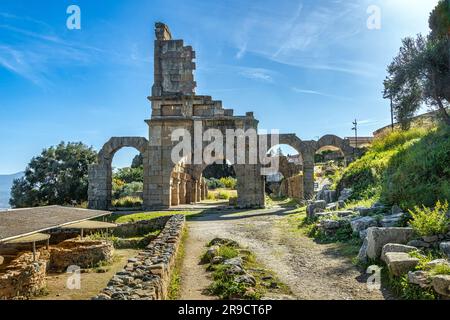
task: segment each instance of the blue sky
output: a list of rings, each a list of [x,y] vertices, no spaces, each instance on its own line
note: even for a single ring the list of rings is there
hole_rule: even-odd
[[[286,133],[295,132],[302,139],[314,139],[328,133],[344,136],[352,135],[351,122],[356,118],[360,121],[360,135],[370,135],[375,129],[389,123],[389,102],[382,99],[382,82],[386,75],[386,66],[397,52],[403,37],[428,32],[428,15],[438,0],[294,0],[240,1],[140,0],[127,1],[85,0],[42,0],[36,1],[0,0],[0,151],[0,175],[23,170],[30,159],[44,148],[65,141],[82,141],[98,150],[112,136],[147,136],[148,130],[144,120],[150,117],[150,105],[146,98],[150,93],[153,80],[153,23],[159,20],[168,24],[175,38],[182,38],[197,51],[197,93],[210,95],[224,101],[225,108],[234,108],[236,114],[254,111],[262,129],[278,129]],[[74,3],[81,8],[81,30],[68,30],[66,8]],[[369,30],[366,25],[369,5],[377,5],[381,10],[381,30]],[[116,156],[114,164],[118,166],[128,165],[134,152],[126,150]]]

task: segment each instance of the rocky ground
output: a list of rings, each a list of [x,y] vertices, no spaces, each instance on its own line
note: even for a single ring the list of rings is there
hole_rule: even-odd
[[[391,297],[386,290],[368,291],[366,283],[367,275],[358,271],[349,258],[342,255],[336,244],[318,245],[311,239],[298,232],[291,232],[287,230],[285,221],[290,209],[278,208],[239,212],[214,211],[192,218],[188,223],[189,232],[185,247],[185,255],[181,272],[182,281],[180,299],[213,299],[202,292],[211,282],[203,266],[199,265],[199,257],[205,250],[204,244],[217,237],[232,239],[249,248],[256,254],[258,260],[268,268],[274,270],[281,281],[289,286],[296,298],[301,299],[350,300],[364,300],[387,299]]]

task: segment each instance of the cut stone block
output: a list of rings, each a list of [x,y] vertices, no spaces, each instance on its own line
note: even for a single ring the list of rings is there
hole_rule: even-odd
[[[400,244],[396,244],[390,243],[385,245],[384,245],[382,250],[381,259],[382,261],[386,262],[386,253],[393,252],[399,252],[408,253],[417,250],[417,248],[410,246]]]
[[[414,230],[411,228],[382,228],[372,227],[368,229],[368,233],[367,237],[368,239],[367,254],[370,259],[377,259],[381,256],[383,246],[389,243],[405,244],[414,237]]]
[[[433,276],[432,285],[434,290],[439,294],[445,297],[450,297],[450,275],[438,275],[434,277]]]
[[[408,253],[400,252],[388,252],[385,256],[386,263],[391,274],[395,276],[400,276],[407,273],[415,268],[419,262],[419,259],[411,257]]]

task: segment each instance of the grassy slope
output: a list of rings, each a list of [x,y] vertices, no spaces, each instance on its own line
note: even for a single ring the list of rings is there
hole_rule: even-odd
[[[373,201],[380,200],[390,205],[397,204],[404,208],[410,208],[416,205],[423,205],[432,206],[438,200],[450,200],[450,137],[450,128],[437,128],[429,130],[417,128],[406,131],[399,131],[389,132],[376,140],[366,154],[346,168],[337,183],[337,189],[349,187],[354,189],[353,201],[368,199]]]

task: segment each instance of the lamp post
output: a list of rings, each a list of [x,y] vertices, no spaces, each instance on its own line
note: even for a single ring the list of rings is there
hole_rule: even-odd
[[[352,130],[355,131],[355,149],[359,148],[358,147],[358,132],[357,134],[358,130],[357,126],[358,124],[356,118],[355,121],[354,120]]]

